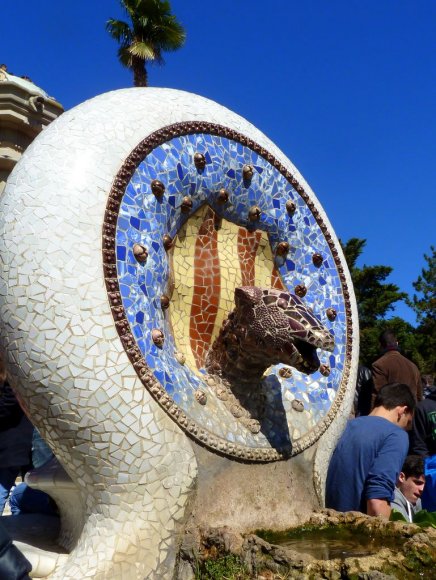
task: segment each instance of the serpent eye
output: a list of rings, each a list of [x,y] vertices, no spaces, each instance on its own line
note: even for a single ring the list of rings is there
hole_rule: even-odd
[[[288,305],[288,301],[282,298],[281,298],[277,300],[277,307],[281,308],[282,309],[286,309]]]

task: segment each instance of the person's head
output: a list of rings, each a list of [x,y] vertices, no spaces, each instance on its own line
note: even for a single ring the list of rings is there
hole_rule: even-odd
[[[391,383],[384,386],[378,391],[374,404],[374,409],[381,408],[390,412],[393,422],[397,423],[399,427],[406,429],[410,428],[412,421],[414,412],[416,405],[416,401],[410,389],[406,384],[396,383]]]
[[[380,345],[383,350],[387,349],[391,349],[398,348],[398,341],[396,335],[390,330],[385,330],[379,337],[379,339]]]
[[[424,386],[433,387],[434,385],[434,379],[433,375],[427,374],[423,375],[422,376],[422,381]]]
[[[422,495],[425,484],[424,459],[420,456],[416,455],[408,455],[406,458],[398,478],[397,487],[408,501],[414,505],[421,496]]]

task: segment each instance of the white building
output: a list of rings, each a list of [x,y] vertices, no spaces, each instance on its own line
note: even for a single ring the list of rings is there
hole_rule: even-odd
[[[46,125],[59,116],[63,111],[63,107],[53,98],[27,78],[19,77],[8,73],[5,65],[0,65],[0,195],[4,189],[7,178],[27,147]]]

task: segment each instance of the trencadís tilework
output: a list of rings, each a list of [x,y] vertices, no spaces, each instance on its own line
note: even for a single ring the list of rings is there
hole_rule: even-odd
[[[328,230],[302,187],[272,155],[252,141],[234,131],[207,123],[179,123],[152,134],[132,152],[115,180],[106,211],[103,251],[107,289],[117,327],[124,346],[145,385],[175,420],[194,437],[224,453],[255,460],[271,460],[299,452],[315,441],[325,429],[341,397],[341,387],[347,380],[346,351],[350,341],[350,330],[347,326],[348,293],[340,264]],[[335,337],[334,352],[320,351],[321,369],[310,376],[279,365],[271,367],[264,379],[264,391],[268,399],[262,429],[252,432],[232,414],[213,388],[215,382],[204,370],[205,357],[225,317],[233,307],[234,288],[241,285],[256,285],[281,289],[298,295]]]

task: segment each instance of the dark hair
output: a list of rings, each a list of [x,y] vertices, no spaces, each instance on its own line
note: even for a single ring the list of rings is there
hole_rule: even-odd
[[[379,341],[382,347],[386,348],[390,346],[397,346],[397,338],[393,331],[389,330],[385,330],[379,337]]]
[[[405,460],[401,470],[404,474],[406,478],[413,477],[420,477],[425,474],[424,463],[424,458],[418,455],[408,455]]]
[[[410,412],[413,412],[416,406],[416,401],[410,389],[406,384],[396,383],[391,383],[382,387],[378,392],[375,399],[374,407],[379,407],[381,406],[388,410],[391,410],[398,406],[406,406]]]

